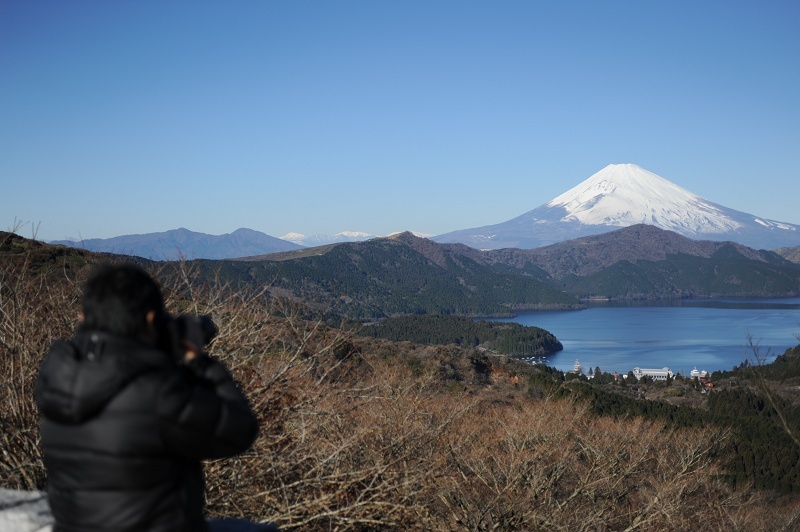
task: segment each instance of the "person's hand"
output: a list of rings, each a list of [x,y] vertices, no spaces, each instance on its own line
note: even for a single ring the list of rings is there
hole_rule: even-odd
[[[186,362],[192,361],[200,355],[199,350],[188,342],[184,341],[183,346],[185,349],[183,359]]]
[[[183,359],[188,362],[198,357],[202,352],[205,341],[205,335],[202,326],[198,317],[192,316],[185,316],[181,323],[184,328],[183,332],[182,346],[185,350]]]

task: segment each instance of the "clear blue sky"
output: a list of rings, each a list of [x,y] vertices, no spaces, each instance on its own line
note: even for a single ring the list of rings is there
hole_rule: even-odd
[[[172,1],[0,0],[0,229],[9,229],[16,219],[32,224],[19,231],[26,237],[36,225],[39,239],[98,238],[179,228],[220,235],[245,226],[277,237],[289,232],[332,234],[350,229],[380,235],[405,230],[436,234],[505,221],[547,202],[611,163],[635,163],[721,205],[772,219],[800,224],[800,2],[792,1],[434,1]]]

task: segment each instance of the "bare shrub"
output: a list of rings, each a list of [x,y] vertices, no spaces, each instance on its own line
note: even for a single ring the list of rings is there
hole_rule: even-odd
[[[29,248],[32,244],[9,233],[2,233],[0,239],[0,322],[0,486],[18,489],[40,489],[44,486],[45,475],[38,444],[38,414],[33,397],[33,389],[37,372],[43,356],[53,340],[70,334],[77,320],[79,309],[79,292],[77,274],[67,268],[51,270],[49,275],[34,271]]]
[[[461,433],[449,453],[449,464],[458,472],[442,485],[438,498],[455,523],[468,530],[502,529],[585,530],[616,530],[635,529],[682,530],[695,519],[717,518],[722,508],[714,507],[710,515],[701,501],[710,499],[724,507],[724,488],[714,480],[717,470],[709,455],[716,442],[699,432],[666,432],[662,427],[639,420],[616,421],[609,418],[591,418],[583,407],[563,401],[544,401],[514,408],[489,409],[480,419],[459,427]]]

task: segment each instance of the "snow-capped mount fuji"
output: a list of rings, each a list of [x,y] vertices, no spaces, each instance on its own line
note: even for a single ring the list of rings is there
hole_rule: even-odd
[[[741,224],[725,213],[725,209],[707,201],[655,174],[633,164],[608,165],[582,183],[547,203],[549,209],[563,208],[567,214],[560,219],[567,221],[575,220],[587,225],[606,225],[622,227],[638,224],[652,225],[684,234],[723,233],[741,228]]]
[[[603,233],[638,224],[652,225],[698,240],[733,241],[758,249],[772,249],[800,244],[800,226],[766,219],[718,205],[634,164],[610,164],[581,183],[538,208],[503,223],[448,233],[432,238],[438,242],[459,242],[475,248],[484,249],[516,248],[529,249],[586,236]]]

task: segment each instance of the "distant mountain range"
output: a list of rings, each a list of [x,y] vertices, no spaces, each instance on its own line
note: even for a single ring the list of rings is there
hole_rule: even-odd
[[[184,228],[162,232],[119,236],[105,239],[67,240],[56,240],[49,243],[84,249],[90,251],[103,252],[142,257],[151,260],[176,260],[180,258],[193,259],[234,259],[339,243],[364,241],[377,237],[368,233],[347,231],[331,235],[317,235],[307,236],[297,233],[291,233],[278,238],[251,229],[241,228],[229,234],[213,235],[191,231]]]
[[[753,249],[733,242],[698,241],[648,225],[641,224],[600,235],[595,235],[534,249],[477,250],[462,244],[441,244],[407,233],[361,242],[350,242],[281,252],[235,260],[206,260],[193,262],[197,273],[259,290],[265,288],[277,295],[293,298],[327,315],[366,320],[404,314],[446,314],[476,316],[501,315],[528,308],[577,308],[583,298],[639,299],[725,297],[798,297],[800,293],[800,266],[771,251]],[[51,246],[12,235],[0,239],[0,253],[23,253],[30,248],[32,267],[39,268],[48,263],[58,268],[109,259],[87,251]],[[173,263],[167,262],[160,271],[168,272]]]
[[[638,224],[647,224],[677,233],[696,240],[733,241],[758,249],[771,249],[800,245],[800,226],[771,220],[724,207],[704,199],[653,173],[633,164],[614,164],[606,167],[575,187],[541,206],[506,222],[477,228],[460,230],[437,236],[432,239],[441,243],[459,242],[478,249],[522,248],[530,249],[591,235],[600,234]]]
[[[756,249],[780,250],[794,258],[791,248],[800,246],[800,226],[768,219],[727,208],[704,199],[653,173],[633,164],[609,165],[586,180],[542,206],[503,223],[471,229],[460,230],[432,237],[437,243],[461,243],[476,249],[493,250],[508,248],[533,249],[588,236],[606,233],[634,225],[643,224],[674,232],[694,240],[731,241]],[[345,231],[332,235],[288,233],[279,239],[251,229],[239,229],[230,234],[216,236],[193,232],[183,228],[165,232],[78,241],[59,240],[54,243],[91,250],[138,256],[154,260],[173,260],[179,257],[213,259],[239,258],[340,243],[362,242],[378,237],[364,232]]]
[[[121,236],[104,239],[90,239],[81,241],[59,240],[52,243],[94,251],[136,256],[158,261],[175,260],[182,258],[191,259],[217,259],[236,258],[299,249],[300,245],[273,237],[251,229],[241,228],[229,234],[219,235],[210,235],[191,231],[184,228],[163,232]]]

